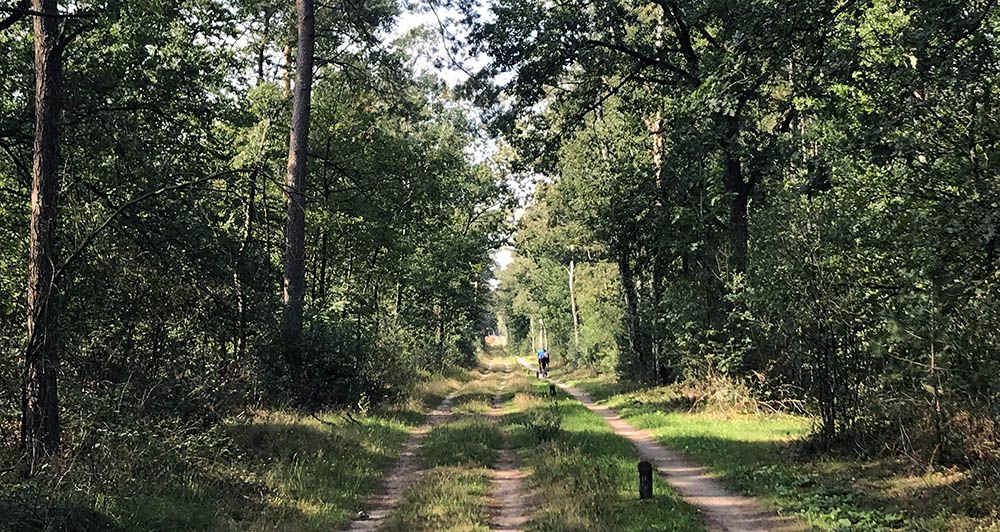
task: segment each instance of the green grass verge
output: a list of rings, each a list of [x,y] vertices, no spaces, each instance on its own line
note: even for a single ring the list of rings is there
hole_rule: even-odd
[[[683,501],[657,476],[654,480],[654,499],[638,501],[637,484],[637,465],[639,460],[631,443],[619,436],[598,416],[562,393],[555,399],[546,398],[548,391],[546,383],[521,377],[511,389],[517,392],[506,411],[504,425],[513,444],[521,450],[524,465],[530,472],[529,482],[535,508],[529,529],[559,532],[600,530],[631,531],[697,531],[705,530],[697,512]]]
[[[379,529],[388,532],[434,532],[446,530],[451,531],[489,531],[489,517],[484,504],[490,487],[488,470],[480,468],[442,466],[425,471],[409,490],[407,494]]]
[[[891,460],[872,460],[841,456],[819,457],[802,454],[796,445],[810,434],[814,421],[807,417],[784,415],[717,414],[675,409],[686,402],[669,387],[642,390],[630,389],[607,377],[594,377],[577,373],[560,375],[618,412],[634,426],[651,430],[659,441],[690,456],[735,489],[754,496],[785,513],[796,514],[817,529],[835,531],[1000,531],[997,488],[960,471],[940,471],[914,474],[902,463]]]
[[[423,421],[423,413],[440,402],[444,395],[470,377],[466,372],[457,372],[422,383],[407,403],[377,408],[362,415],[356,413],[357,424],[334,412],[310,416],[292,412],[261,412],[249,419],[234,420],[201,432],[141,431],[131,429],[94,447],[86,454],[72,455],[29,481],[20,480],[13,471],[0,473],[0,531],[210,531],[313,531],[338,529],[379,486],[383,470],[399,453],[410,429]]]
[[[420,451],[421,462],[426,468],[404,494],[401,500],[379,529],[390,532],[417,531],[484,531],[489,529],[489,517],[487,503],[490,485],[490,468],[495,463],[502,440],[497,426],[481,416],[461,414],[464,412],[480,412],[492,397],[497,383],[497,374],[489,374],[466,385],[454,398],[452,409],[455,419],[435,426],[425,439]]]

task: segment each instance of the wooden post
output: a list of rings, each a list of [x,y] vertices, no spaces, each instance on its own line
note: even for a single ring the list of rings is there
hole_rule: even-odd
[[[646,461],[642,461],[638,464],[639,480],[639,499],[648,499],[652,498],[653,492],[653,480],[652,473],[653,469],[651,464]]]

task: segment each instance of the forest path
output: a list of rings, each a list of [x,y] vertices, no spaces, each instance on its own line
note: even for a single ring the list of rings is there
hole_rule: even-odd
[[[686,502],[698,508],[710,530],[732,532],[788,532],[805,530],[804,526],[794,518],[780,516],[764,509],[756,499],[732,493],[704,469],[682,454],[667,448],[657,441],[650,431],[636,429],[623,419],[611,408],[596,403],[583,391],[572,386],[550,379],[555,384],[590,410],[603,418],[616,433],[632,442],[641,458],[651,463],[661,475]],[[518,363],[534,372],[536,368],[519,356]]]
[[[528,522],[531,509],[527,495],[524,491],[523,480],[528,475],[520,469],[520,461],[516,450],[510,448],[506,439],[491,472],[490,508],[491,512],[490,530],[509,532],[521,531]],[[492,410],[487,415],[498,421],[502,414],[501,408],[508,381],[512,374],[512,369],[506,364],[502,371],[506,374],[492,402]]]
[[[420,445],[433,428],[452,417],[451,406],[455,396],[459,393],[460,389],[446,396],[438,407],[426,416],[424,424],[412,430],[399,456],[385,473],[385,480],[379,491],[367,501],[362,511],[344,528],[345,532],[374,532],[397,504],[406,490],[416,479],[422,468],[419,455]]]

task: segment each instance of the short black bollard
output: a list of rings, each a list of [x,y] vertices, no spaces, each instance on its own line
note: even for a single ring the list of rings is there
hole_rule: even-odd
[[[651,463],[642,460],[638,465],[639,479],[639,499],[650,499],[653,495],[653,480],[652,473],[653,469]]]
[[[550,382],[549,387],[549,396],[553,398],[556,397],[556,385]]]

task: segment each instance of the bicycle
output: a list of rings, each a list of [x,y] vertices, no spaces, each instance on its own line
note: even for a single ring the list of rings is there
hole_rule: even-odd
[[[538,370],[536,370],[536,378],[548,378],[548,367],[549,361],[547,357],[545,358],[539,359],[538,364]]]

